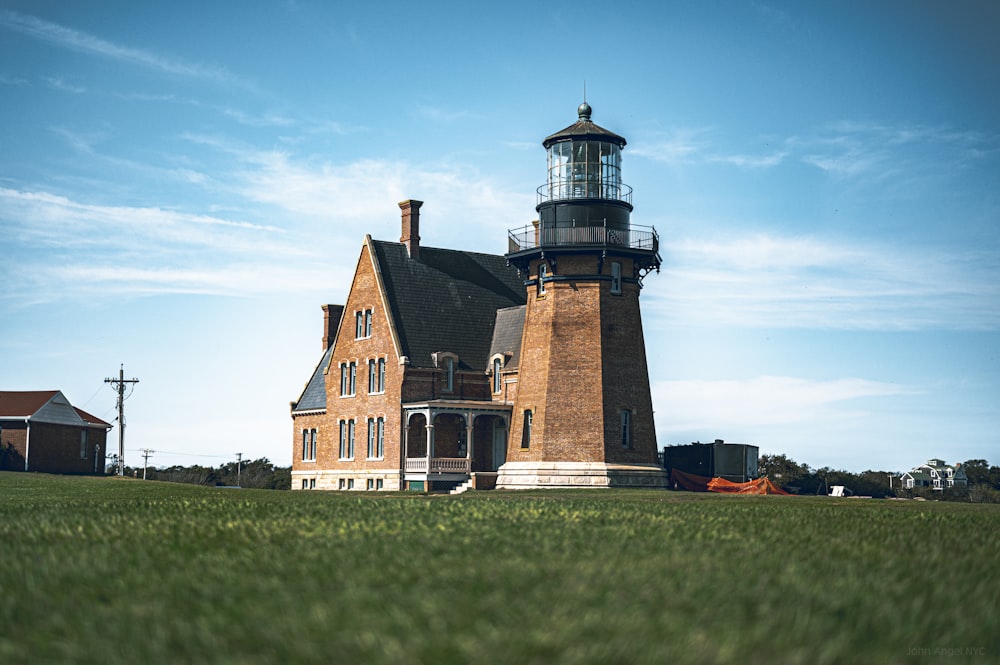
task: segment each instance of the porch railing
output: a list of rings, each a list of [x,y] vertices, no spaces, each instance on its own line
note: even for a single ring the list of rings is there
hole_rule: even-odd
[[[405,463],[405,471],[409,473],[469,473],[471,469],[469,458],[431,458],[428,466],[428,459],[424,457],[420,458],[406,458]]]

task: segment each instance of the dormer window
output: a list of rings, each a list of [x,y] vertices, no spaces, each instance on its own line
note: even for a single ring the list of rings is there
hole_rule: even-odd
[[[498,394],[502,392],[503,384],[502,374],[503,362],[501,357],[497,356],[493,358],[492,365],[492,391],[494,394]]]
[[[437,368],[444,370],[444,383],[443,392],[454,392],[455,375],[458,365],[458,356],[450,352],[438,352],[432,354],[432,360]]]

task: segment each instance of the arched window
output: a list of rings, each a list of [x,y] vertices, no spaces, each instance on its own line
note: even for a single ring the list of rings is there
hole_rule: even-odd
[[[498,357],[494,357],[492,366],[493,376],[493,384],[492,391],[494,394],[498,394],[502,392],[503,383],[502,374],[502,360]]]
[[[522,434],[521,448],[530,448],[531,433],[533,420],[533,412],[529,409],[524,411],[524,418]]]

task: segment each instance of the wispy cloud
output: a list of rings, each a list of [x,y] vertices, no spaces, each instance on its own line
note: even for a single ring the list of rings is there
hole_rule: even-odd
[[[918,394],[919,390],[914,387],[853,377],[831,380],[814,380],[792,377],[760,376],[751,379],[733,380],[684,380],[655,382],[652,387],[657,413],[669,414],[657,428],[666,431],[724,431],[734,426],[753,427],[788,424],[821,420],[835,414],[840,418],[861,415],[865,410],[857,405],[860,399]]]
[[[767,169],[791,162],[814,167],[834,177],[849,178],[884,179],[904,172],[915,173],[931,168],[941,169],[943,158],[951,168],[963,168],[1000,151],[1000,138],[975,131],[959,131],[946,127],[902,123],[896,126],[848,121],[841,121],[817,129],[810,134],[762,139],[756,149],[736,150],[716,130],[708,128],[678,128],[661,137],[653,136],[637,141],[630,154],[672,165],[711,164],[728,165],[747,170]],[[935,159],[929,161],[928,154],[933,149]]]
[[[720,240],[690,239],[673,242],[664,248],[666,280],[670,282],[669,290],[651,292],[647,304],[671,325],[876,330],[949,329],[1000,330],[1000,255],[990,251],[956,253],[949,250],[845,243],[807,237],[789,237],[759,234]]]
[[[61,47],[88,54],[101,56],[129,64],[145,67],[171,74],[249,88],[254,87],[222,67],[188,62],[179,58],[161,55],[144,50],[114,43],[75,29],[9,10],[2,10],[0,14],[0,26]]]
[[[0,233],[6,246],[16,248],[0,270],[6,286],[3,296],[8,302],[43,302],[65,297],[108,297],[116,294],[189,293],[210,293],[234,295],[290,290],[314,281],[317,274],[329,274],[317,249],[296,242],[280,227],[200,214],[192,214],[158,208],[94,205],[45,192],[0,188]]]
[[[55,89],[76,94],[82,94],[87,92],[87,88],[84,86],[71,84],[60,77],[50,77],[45,80],[51,87]]]

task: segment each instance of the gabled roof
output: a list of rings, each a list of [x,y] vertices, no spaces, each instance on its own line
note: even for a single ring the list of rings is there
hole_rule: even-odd
[[[411,259],[403,243],[372,240],[372,246],[376,269],[381,277],[402,353],[413,367],[434,367],[431,354],[444,351],[458,354],[460,367],[485,370],[487,363],[497,310],[525,304],[523,280],[503,256],[420,246],[419,259]]]
[[[504,365],[506,370],[514,370],[518,368],[526,306],[522,305],[519,306],[501,309],[496,312],[496,320],[489,352],[489,357],[499,354],[507,355],[508,357]]]
[[[73,407],[77,414],[89,425],[106,428],[112,428],[111,424],[76,407]]]
[[[78,426],[90,426],[110,428],[110,424],[78,408],[72,406],[62,393],[56,389],[47,391],[0,391],[0,419],[30,419],[36,422],[40,422]]]
[[[314,411],[325,410],[326,406],[325,373],[328,366],[333,349],[331,344],[326,350],[299,398],[292,406],[292,412]]]
[[[48,391],[0,391],[0,418],[26,418],[32,416],[45,406],[60,391],[50,390]]]

